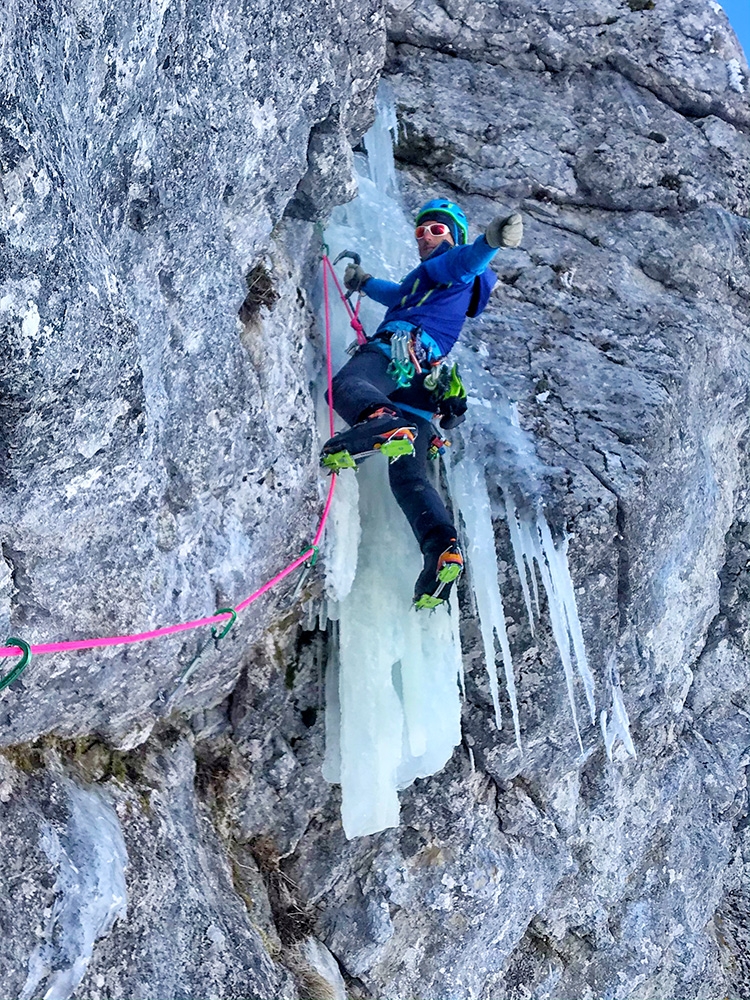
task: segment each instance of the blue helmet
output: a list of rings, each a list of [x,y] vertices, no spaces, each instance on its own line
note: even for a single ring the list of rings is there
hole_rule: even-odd
[[[415,218],[415,224],[419,225],[422,220],[428,219],[438,222],[442,222],[450,227],[455,244],[460,245],[468,243],[468,221],[464,212],[458,205],[445,199],[434,199],[429,201],[420,209]]]

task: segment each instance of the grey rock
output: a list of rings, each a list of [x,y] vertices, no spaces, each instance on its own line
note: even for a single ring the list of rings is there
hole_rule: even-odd
[[[140,800],[127,785],[121,792],[112,788],[123,824],[130,863],[128,873],[129,914],[100,945],[80,989],[80,996],[126,998],[142,995],[173,997],[212,996],[292,999],[296,994],[288,973],[274,962],[266,947],[274,948],[272,939],[261,935],[263,903],[258,906],[260,920],[254,927],[253,912],[237,893],[230,862],[207,814],[194,795],[195,765],[190,747],[184,738],[140,758],[141,786],[149,789]]]
[[[70,782],[94,784],[116,811],[127,847],[128,913],[99,941],[77,995],[89,997],[342,995],[328,948],[351,996],[399,1000],[701,1000],[748,995],[749,842],[747,829],[748,703],[748,350],[750,275],[748,66],[720,8],[702,0],[488,5],[467,0],[391,2],[387,73],[399,107],[401,183],[408,206],[447,191],[466,207],[475,233],[499,213],[523,212],[524,243],[497,256],[498,291],[465,341],[518,410],[547,468],[546,513],[558,536],[566,533],[588,654],[599,678],[612,661],[619,672],[639,757],[607,760],[596,725],[585,728],[579,754],[550,630],[529,633],[497,484],[506,457],[499,448],[485,454],[510,634],[516,660],[524,755],[494,723],[470,592],[461,591],[467,677],[463,743],[445,770],[404,792],[401,828],[347,843],[338,816],[338,791],[323,782],[323,678],[331,633],[302,631],[291,583],[244,618],[170,698],[206,636],[37,660],[2,697],[0,787],[3,966],[13,970],[8,989],[20,996],[56,886],[39,825],[67,829]],[[0,299],[6,348],[3,367],[0,616],[6,631],[39,641],[149,628],[235,603],[308,544],[320,509],[311,382],[323,354],[309,305],[320,243],[312,224],[351,194],[351,148],[368,124],[384,49],[383,12],[377,5],[213,7],[79,10],[56,17],[20,1],[2,10],[4,114],[0,126]],[[49,733],[86,739],[56,743],[56,756],[29,742]]]
[[[134,22],[131,8],[81,9],[54,19],[47,10],[21,0],[4,8],[0,309],[4,328],[2,434],[2,616],[10,633],[40,641],[137,632],[210,614],[218,607],[237,603],[296,554],[314,529],[318,492],[307,347],[311,319],[300,287],[303,269],[284,251],[284,235],[271,236],[298,189],[319,200],[318,218],[345,187],[341,179],[352,155],[348,142],[368,125],[384,42],[382,10],[362,3],[353,22],[350,6],[253,4],[219,13],[209,4],[144,12]],[[145,739],[179,673],[201,642],[191,634],[144,647],[59,656],[50,670],[30,669],[6,700],[1,741],[22,742],[54,729],[65,735],[99,730],[124,746]],[[217,658],[209,700],[221,700],[239,677],[242,643],[261,634],[280,610],[268,600]],[[260,273],[272,292],[238,323],[247,275]],[[297,233],[292,243],[308,242],[311,234]]]

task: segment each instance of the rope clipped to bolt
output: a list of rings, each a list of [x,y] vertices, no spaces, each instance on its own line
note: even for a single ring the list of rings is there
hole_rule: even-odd
[[[22,657],[0,680],[0,691],[4,690],[20,676],[30,663],[32,656],[130,644],[156,639],[211,625],[213,638],[216,644],[226,637],[240,613],[301,566],[313,567],[317,561],[323,534],[330,512],[337,479],[331,476],[327,496],[322,515],[312,543],[304,549],[296,559],[234,607],[218,609],[213,615],[152,630],[132,634],[48,643],[32,644],[18,637],[9,637],[0,649],[0,658]],[[335,433],[333,402],[333,377],[331,351],[331,316],[328,274],[332,274],[338,292],[360,341],[366,341],[361,324],[358,319],[359,304],[353,309],[339,282],[328,254],[328,248],[323,242],[322,269],[324,301],[326,367],[329,408],[329,428],[331,436]],[[224,625],[220,633],[215,626]]]

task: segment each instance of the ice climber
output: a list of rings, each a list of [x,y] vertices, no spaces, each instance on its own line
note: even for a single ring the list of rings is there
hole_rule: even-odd
[[[321,463],[334,471],[353,466],[366,455],[379,452],[390,458],[389,477],[393,494],[407,518],[423,553],[424,565],[415,585],[414,600],[416,608],[435,608],[446,600],[464,565],[453,520],[428,476],[427,456],[443,443],[431,424],[436,419],[444,430],[463,420],[467,397],[455,365],[450,369],[444,362],[459,336],[466,317],[474,317],[483,312],[497,278],[488,266],[500,247],[518,247],[524,230],[519,213],[495,218],[474,243],[468,244],[468,222],[462,209],[450,200],[436,199],[425,203],[415,218],[415,235],[421,263],[398,284],[371,276],[358,264],[349,264],[343,280],[348,290],[362,293],[388,308],[384,318],[374,335],[359,348],[333,380],[334,409],[351,427],[333,436],[322,448]]]

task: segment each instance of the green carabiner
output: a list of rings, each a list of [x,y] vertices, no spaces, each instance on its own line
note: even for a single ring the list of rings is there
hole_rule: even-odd
[[[22,651],[22,655],[21,659],[5,676],[0,679],[0,691],[8,686],[21,675],[29,663],[32,657],[31,647],[29,643],[22,639],[15,637],[8,637],[4,646],[18,646]]]
[[[315,228],[319,234],[322,246],[322,257],[330,257],[330,250],[328,245],[325,241],[325,237],[323,225],[319,222],[315,222]]]
[[[226,614],[231,614],[231,618],[228,623],[224,626],[220,634],[217,632],[217,628],[212,625],[211,633],[213,638],[217,644],[226,636],[235,623],[237,616],[236,611],[232,608],[220,608],[215,613],[215,615]]]
[[[305,561],[304,565],[310,568],[314,568],[316,564],[319,554],[319,545],[311,544],[303,547],[300,551],[300,555],[302,555],[309,551],[312,551],[311,556]]]
[[[401,361],[392,359],[386,373],[395,381],[398,388],[409,388],[413,380],[415,373],[415,366],[409,361]]]

